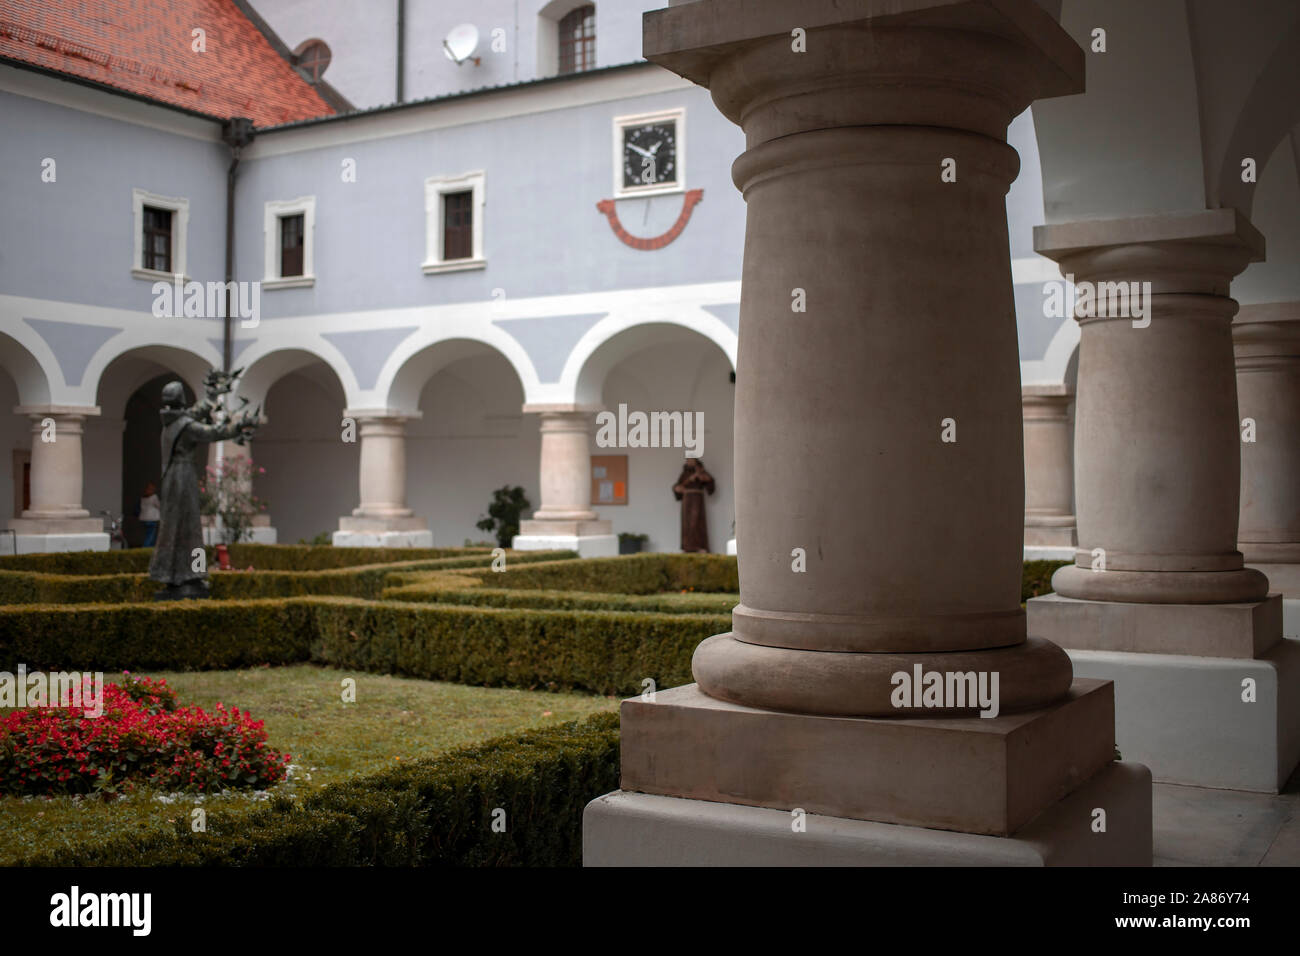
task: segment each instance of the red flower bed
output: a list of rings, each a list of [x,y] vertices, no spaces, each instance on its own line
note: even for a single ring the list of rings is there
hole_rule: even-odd
[[[211,715],[198,707],[179,707],[167,683],[124,674],[123,684],[109,683],[104,686],[103,714],[97,718],[85,717],[84,709],[67,706],[29,708],[11,712],[0,723],[0,795],[42,795],[88,793],[116,794],[145,783],[172,792],[214,792],[233,788],[261,790],[283,780],[291,756],[268,750],[263,721],[254,721],[249,713],[218,705]]]

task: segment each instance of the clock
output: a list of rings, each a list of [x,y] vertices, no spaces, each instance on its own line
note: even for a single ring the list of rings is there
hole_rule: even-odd
[[[643,186],[661,186],[667,184],[677,184],[677,125],[675,121],[649,123],[641,126],[628,126],[623,128],[623,189],[631,189]]]
[[[618,197],[680,191],[684,188],[683,165],[684,152],[683,115],[681,110],[619,118],[615,122],[615,190]]]

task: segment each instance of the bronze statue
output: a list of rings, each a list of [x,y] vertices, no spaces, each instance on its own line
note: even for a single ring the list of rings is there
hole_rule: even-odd
[[[163,389],[161,452],[163,468],[160,492],[161,512],[157,541],[150,565],[150,577],[166,586],[155,595],[156,599],[200,598],[208,596],[206,558],[200,563],[198,554],[203,548],[198,481],[195,452],[207,443],[233,438],[242,443],[248,441],[259,424],[260,411],[229,414],[221,403],[222,396],[229,391],[233,375],[217,381],[210,372],[206,399],[189,408],[185,407],[184,387],[180,381],[169,382]]]
[[[705,494],[713,494],[715,490],[715,480],[705,469],[700,458],[687,458],[677,483],[672,487],[675,498],[682,502],[681,515],[681,548],[684,553],[709,552],[708,533],[705,509]]]

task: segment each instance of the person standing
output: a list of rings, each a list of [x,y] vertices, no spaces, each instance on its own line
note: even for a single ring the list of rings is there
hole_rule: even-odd
[[[139,512],[138,516],[145,530],[142,547],[153,547],[157,539],[157,533],[161,512],[161,507],[155,483],[149,482],[145,487],[139,503]]]

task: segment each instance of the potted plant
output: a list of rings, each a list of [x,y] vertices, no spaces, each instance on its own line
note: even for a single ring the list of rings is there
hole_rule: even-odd
[[[507,549],[511,547],[512,540],[519,532],[520,519],[523,511],[531,506],[522,487],[507,485],[495,490],[492,501],[488,507],[488,515],[477,522],[476,528],[495,534],[499,546]]]
[[[649,538],[647,534],[621,532],[618,534],[619,544],[619,555],[640,553],[648,542]]]

